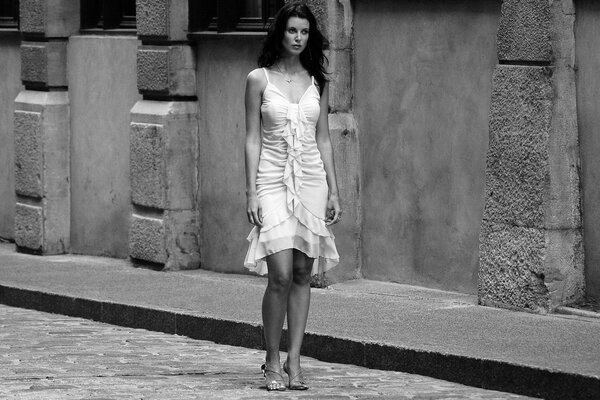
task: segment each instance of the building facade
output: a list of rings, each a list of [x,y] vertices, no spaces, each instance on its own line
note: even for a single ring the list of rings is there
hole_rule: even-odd
[[[587,296],[600,297],[600,214],[595,206],[600,192],[600,178],[595,169],[600,143],[599,81],[595,73],[600,65],[600,6],[592,0],[434,0],[308,0],[330,42],[330,127],[345,214],[344,220],[334,227],[342,263],[327,275],[330,281],[366,278],[478,294],[481,304],[544,312]],[[125,258],[171,270],[199,268],[229,273],[242,273],[249,229],[245,214],[243,95],[246,75],[253,69],[270,18],[283,1],[93,0],[0,0],[0,184],[0,237],[16,242],[16,250],[41,254],[73,253]]]

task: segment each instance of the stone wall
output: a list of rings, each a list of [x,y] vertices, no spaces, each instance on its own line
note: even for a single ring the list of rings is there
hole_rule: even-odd
[[[132,193],[131,197],[132,209],[129,230],[129,255],[136,262],[156,264],[167,270],[193,269],[200,266],[200,240],[197,198],[199,173],[195,167],[198,151],[198,135],[195,56],[191,45],[186,43],[188,20],[188,2],[184,0],[166,1],[162,0],[152,1],[137,1],[137,32],[142,42],[137,51],[137,87],[143,98],[131,109],[129,169]]]
[[[60,0],[41,1],[37,0],[21,0],[19,6],[21,41],[21,80],[26,88],[16,97],[14,114],[15,174],[15,190],[17,197],[15,217],[15,241],[19,250],[44,254],[58,254],[70,251],[70,112],[67,88],[67,43],[69,36],[79,30],[79,2]]]
[[[490,142],[487,156],[485,209],[480,237],[479,300],[481,304],[543,312],[551,311],[554,307],[580,300],[584,289],[584,267],[579,188],[579,150],[576,114],[575,77],[575,44],[574,29],[575,11],[572,1],[520,0],[504,0],[498,34],[498,65],[494,71],[492,100],[489,123],[490,129]]]

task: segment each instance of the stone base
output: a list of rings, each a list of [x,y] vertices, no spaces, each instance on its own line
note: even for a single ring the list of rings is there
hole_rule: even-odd
[[[200,263],[198,216],[196,209],[198,180],[197,163],[197,137],[198,127],[196,118],[197,106],[196,102],[167,102],[142,100],[135,104],[131,112],[130,151],[130,167],[132,202],[134,207],[129,240],[130,254],[132,258],[154,264],[162,264],[166,270],[195,269],[199,267]]]
[[[186,211],[165,211],[163,215],[150,217],[134,214],[132,218],[130,234],[130,254],[132,258],[154,264],[164,264],[164,270],[182,270],[199,268],[200,262],[199,241],[197,224],[198,216],[196,212],[188,210]]]
[[[15,153],[16,157],[15,186],[18,197],[17,211],[15,219],[15,239],[18,247],[43,254],[61,254],[70,251],[70,160],[69,101],[67,92],[52,92],[22,91],[15,100]]]
[[[484,222],[480,236],[479,279],[478,295],[480,304],[543,313],[550,312],[558,306],[575,302],[584,295],[584,273],[582,236],[580,230],[558,230],[530,228]]]

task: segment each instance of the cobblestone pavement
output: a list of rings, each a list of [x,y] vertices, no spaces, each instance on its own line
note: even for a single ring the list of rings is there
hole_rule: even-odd
[[[376,398],[399,399],[526,399],[521,396],[479,389],[421,376],[395,372],[374,370],[353,366],[321,362],[310,358],[302,358],[306,374],[312,386],[308,392],[266,392],[259,369],[264,356],[261,351],[222,345],[179,336],[114,326],[87,320],[0,305],[0,399],[262,399],[266,398],[289,399],[367,399]]]

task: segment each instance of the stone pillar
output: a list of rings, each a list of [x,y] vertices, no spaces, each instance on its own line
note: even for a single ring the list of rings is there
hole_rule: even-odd
[[[555,307],[577,301],[584,294],[583,249],[579,185],[579,152],[576,107],[574,61],[575,48],[574,27],[575,12],[572,0],[551,1],[543,0],[504,0],[497,40],[499,64],[494,70],[490,120],[490,139],[487,157],[485,207],[480,236],[479,300],[480,304],[540,312],[552,311]]]
[[[129,241],[130,255],[135,262],[157,264],[159,268],[171,270],[199,268],[200,258],[197,200],[198,182],[197,159],[198,133],[196,87],[196,62],[192,47],[187,42],[188,0],[137,0],[137,34],[142,43],[138,48],[137,59],[138,88],[143,97],[131,110],[130,140],[130,170],[132,193],[132,213]]]
[[[361,277],[361,236],[362,216],[360,210],[360,181],[359,138],[356,121],[353,112],[353,59],[354,49],[353,26],[353,9],[350,0],[331,1],[327,0],[307,0],[306,3],[317,17],[319,28],[330,41],[330,48],[326,54],[329,60],[329,101],[330,109],[329,120],[330,132],[336,166],[336,174],[344,212],[342,221],[333,228],[336,234],[336,243],[341,256],[340,265],[326,274],[334,281],[341,281]]]
[[[68,252],[70,239],[70,143],[69,104],[66,73],[66,56],[68,36],[79,30],[79,2],[67,0],[20,0],[20,30],[22,35],[21,54],[21,78],[25,88],[15,100],[15,186],[17,199],[15,221],[15,238],[17,249],[40,254],[58,254]]]

